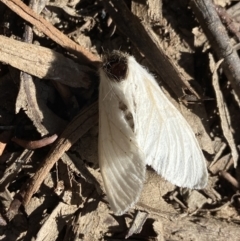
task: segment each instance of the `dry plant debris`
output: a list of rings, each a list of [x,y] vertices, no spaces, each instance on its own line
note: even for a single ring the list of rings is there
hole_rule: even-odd
[[[216,240],[239,240],[240,207],[239,188],[240,173],[238,160],[239,156],[240,130],[239,126],[240,112],[240,63],[238,53],[234,46],[239,42],[240,4],[234,1],[190,0],[173,1],[161,0],[135,1],[79,0],[59,1],[33,0],[23,2],[18,0],[0,0],[0,161],[1,165],[0,188],[1,209],[0,214],[0,240],[126,240]],[[119,49],[130,53],[157,77],[162,88],[173,104],[179,109],[193,129],[205,155],[209,173],[208,186],[203,190],[187,190],[179,188],[166,181],[149,168],[147,172],[145,184],[139,201],[134,208],[122,216],[114,216],[107,203],[98,164],[97,149],[98,125],[98,68],[101,63],[100,56],[105,52]]]

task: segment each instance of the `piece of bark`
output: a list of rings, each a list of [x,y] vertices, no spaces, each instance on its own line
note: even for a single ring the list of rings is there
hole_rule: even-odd
[[[39,133],[43,136],[52,133],[58,133],[62,131],[66,125],[66,122],[53,113],[46,105],[42,98],[39,95],[41,94],[37,90],[37,86],[36,80],[32,80],[31,76],[23,72],[20,77],[22,82],[20,86],[19,93],[16,102],[16,114],[22,109],[26,112],[27,116],[32,120],[34,125]]]
[[[71,205],[61,202],[59,202],[59,203],[52,212],[44,223],[41,228],[37,233],[35,241],[51,241],[56,240],[59,236],[59,234],[65,226],[71,219],[73,214],[77,211],[77,206]]]
[[[89,67],[80,65],[76,63],[72,60],[65,57],[61,54],[47,48],[30,44],[24,43],[4,36],[0,36],[0,61],[10,65],[20,70],[42,79],[51,79],[72,87],[79,87],[88,88],[91,81],[90,76],[96,75]]]
[[[215,141],[214,149],[215,153],[216,153],[213,160],[212,161],[208,167],[209,171],[210,169],[219,159],[222,155],[224,150],[226,149],[227,145],[226,143],[220,141],[222,140],[219,138],[215,138],[214,143]]]
[[[14,179],[22,169],[22,166],[29,161],[29,160],[33,154],[33,151],[25,150],[22,153],[22,154],[15,158],[15,160],[10,166],[6,168],[0,180],[0,191],[3,191],[9,184],[13,182]]]
[[[166,202],[163,198],[163,196],[170,192],[171,192],[175,189],[175,185],[172,184],[164,179],[154,171],[150,169],[151,170],[147,170],[146,175],[146,181],[144,184],[139,201],[136,205],[136,208],[142,210],[147,211],[150,213],[154,212],[163,213],[167,212],[172,214],[176,213],[176,212],[172,206]]]
[[[127,239],[128,238],[134,234],[136,234],[140,233],[145,222],[148,216],[148,214],[149,213],[145,212],[138,211],[131,225],[125,238]]]
[[[219,59],[224,59],[223,65],[223,69],[225,74],[231,83],[232,87],[235,91],[239,99],[240,97],[240,63],[239,58],[237,53],[230,44],[230,40],[225,28],[221,22],[219,17],[211,0],[191,0],[190,5],[194,12],[208,39],[214,51]]]
[[[211,241],[215,240],[222,241],[229,240],[234,241],[238,241],[240,233],[239,225],[232,223],[208,217],[207,218],[197,217],[190,217],[182,218],[174,220],[159,217],[159,221],[162,223],[163,229],[163,233],[165,240],[179,240],[190,241],[194,240],[203,241]]]
[[[110,213],[108,208],[106,204],[97,200],[93,200],[86,203],[85,207],[79,210],[79,214],[75,222],[75,231],[73,235],[67,234],[72,239],[64,239],[67,240],[79,240],[79,237],[81,237],[81,240],[87,241],[100,240],[106,240],[105,238],[106,234],[108,236],[115,232],[123,232],[125,228],[124,225],[119,224],[119,221]]]
[[[214,175],[216,175],[221,171],[226,169],[227,165],[230,161],[232,157],[231,158],[231,154],[228,154],[224,156],[218,160],[212,165],[210,166],[209,171]]]
[[[81,58],[82,58],[87,62],[92,64],[96,66],[98,66],[99,62],[99,57],[93,54],[86,49],[79,45],[78,45],[73,41],[66,36],[52,25],[48,22],[41,16],[37,14],[31,9],[22,2],[18,0],[1,0],[1,2],[2,2],[6,5],[13,11],[21,17],[30,23],[35,26],[44,33],[50,38],[57,43],[63,47],[75,54]]]
[[[188,213],[193,213],[204,206],[206,204],[210,202],[205,196],[198,191],[196,190],[192,190],[184,194],[187,196],[184,199],[184,200],[187,205],[188,209]]]
[[[148,9],[148,14],[150,17],[152,21],[156,22],[160,22],[162,18],[162,0],[149,0],[147,1]]]

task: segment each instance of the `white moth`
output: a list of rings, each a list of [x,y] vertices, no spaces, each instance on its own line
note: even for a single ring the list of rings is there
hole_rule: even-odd
[[[100,69],[99,118],[99,159],[100,167],[108,200],[111,208],[116,215],[121,215],[131,207],[138,201],[145,178],[145,174],[146,164],[151,166],[159,174],[172,183],[178,186],[196,189],[204,188],[206,186],[208,177],[206,166],[205,159],[191,128],[180,113],[166,97],[151,74],[136,62],[135,58],[114,50],[111,54],[106,55],[103,60],[103,65]]]

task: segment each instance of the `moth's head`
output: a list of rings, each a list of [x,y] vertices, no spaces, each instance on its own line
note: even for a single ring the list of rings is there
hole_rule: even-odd
[[[129,56],[126,54],[119,51],[113,51],[113,52],[105,54],[103,57],[103,60],[102,69],[108,78],[113,81],[120,82],[126,79],[128,72],[128,65],[127,61]]]

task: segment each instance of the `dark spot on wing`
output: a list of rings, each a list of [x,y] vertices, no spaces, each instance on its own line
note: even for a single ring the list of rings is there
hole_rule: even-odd
[[[124,113],[127,109],[127,106],[121,101],[119,103],[119,109],[123,111]]]
[[[128,110],[127,106],[121,101],[119,103],[119,109],[123,112],[125,121],[126,121],[132,130],[133,132],[134,130],[134,122],[132,113]]]

